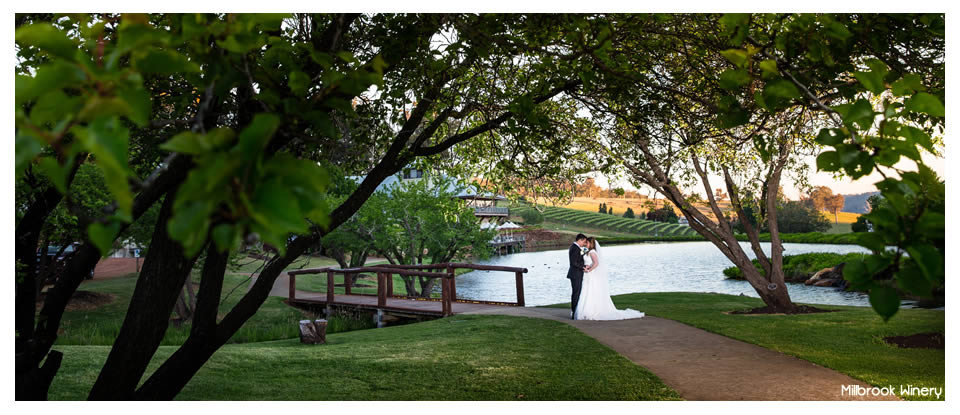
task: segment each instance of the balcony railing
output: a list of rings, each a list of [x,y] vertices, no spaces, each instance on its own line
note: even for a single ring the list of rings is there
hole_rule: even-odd
[[[480,216],[509,216],[509,208],[503,207],[474,207],[475,215]]]
[[[496,244],[516,242],[525,242],[525,235],[497,235],[491,240],[491,244]]]

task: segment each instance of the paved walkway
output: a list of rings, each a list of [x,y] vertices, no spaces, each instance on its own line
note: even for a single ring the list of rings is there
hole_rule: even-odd
[[[648,316],[644,318],[618,321],[572,321],[568,309],[524,307],[499,307],[476,312],[484,314],[497,314],[550,319],[570,324],[655,374],[687,400],[898,400],[895,396],[853,396],[840,394],[843,385],[859,385],[869,389],[873,386],[843,374],[788,355],[692,327],[672,320]]]

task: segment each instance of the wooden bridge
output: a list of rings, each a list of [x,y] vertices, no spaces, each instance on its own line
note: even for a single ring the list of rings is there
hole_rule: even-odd
[[[319,268],[288,271],[289,281],[289,301],[291,305],[323,307],[329,312],[333,307],[353,309],[376,312],[375,317],[378,327],[383,326],[384,318],[389,315],[403,317],[444,317],[459,313],[470,312],[493,306],[524,306],[523,274],[527,272],[527,268],[482,265],[462,263],[444,263],[425,265],[403,265],[385,264],[373,266],[344,269],[330,268]],[[456,273],[458,269],[511,272],[515,274],[517,302],[510,302],[458,299],[456,293]],[[439,278],[441,282],[441,298],[415,297],[395,294],[393,275],[408,277]],[[326,275],[325,292],[302,291],[297,289],[297,277],[317,274]],[[356,292],[353,282],[354,276],[363,273],[375,273],[377,277],[376,282],[376,294]],[[335,292],[335,276],[343,274],[343,293],[339,294]]]

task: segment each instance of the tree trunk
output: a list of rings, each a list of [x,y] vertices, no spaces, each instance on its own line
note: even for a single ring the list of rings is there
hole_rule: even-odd
[[[276,279],[282,271],[317,240],[311,237],[296,238],[288,247],[286,257],[276,257],[269,262],[250,289],[224,318],[219,324],[211,323],[209,307],[215,302],[203,299],[212,297],[215,286],[204,286],[204,281],[218,281],[213,278],[206,278],[202,281],[196,317],[204,316],[204,322],[195,321],[193,329],[186,342],[151,375],[137,391],[133,398],[143,400],[169,400],[175,397],[203,365],[249,318],[253,316],[266,299]],[[204,274],[226,269],[224,260],[224,267],[213,267],[209,270],[205,268]],[[335,219],[331,224],[331,231],[346,218]]]
[[[24,267],[15,275],[15,327],[16,331],[15,350],[15,400],[45,400],[50,383],[58,369],[62,355],[49,356],[43,366],[39,366],[47,350],[38,346],[35,331],[36,302],[42,282],[38,275],[37,247],[43,225],[47,217],[63,197],[56,189],[51,187],[42,192],[27,210],[17,225],[15,232],[15,260]]]
[[[402,276],[401,277],[404,282],[405,287],[406,291],[406,295],[411,297],[419,295],[416,288],[416,281],[414,277]],[[388,277],[392,279],[392,275]]]
[[[171,312],[197,258],[185,258],[180,244],[169,238],[166,228],[172,212],[175,189],[163,202],[151,243],[119,334],[103,367],[89,395],[90,400],[130,400],[149,363],[163,338],[169,323]]]
[[[438,278],[420,278],[420,284],[421,288],[420,297],[426,298],[430,298],[437,279]]]

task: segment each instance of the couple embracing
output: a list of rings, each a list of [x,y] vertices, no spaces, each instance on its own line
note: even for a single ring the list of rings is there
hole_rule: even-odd
[[[630,309],[622,310],[617,310],[610,297],[606,269],[601,260],[600,245],[593,237],[589,238],[582,234],[578,234],[569,249],[570,268],[566,277],[571,280],[572,292],[571,306],[573,320],[620,320],[644,317],[644,313]],[[590,259],[589,263],[585,263],[585,257]]]

